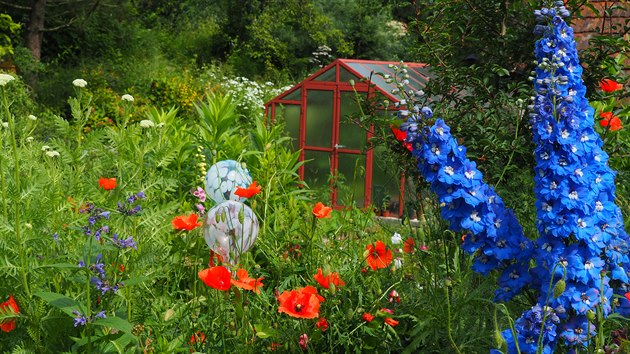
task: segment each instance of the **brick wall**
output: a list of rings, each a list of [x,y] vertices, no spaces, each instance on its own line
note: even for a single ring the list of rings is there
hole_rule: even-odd
[[[601,34],[616,35],[623,35],[624,31],[624,26],[630,26],[630,2],[627,0],[618,0],[614,1],[608,0],[589,0],[588,2],[596,8],[597,12],[585,5],[580,8],[581,17],[576,13],[578,18],[574,18],[572,25],[574,29],[575,37],[578,45],[578,49],[584,49],[588,44],[589,39],[594,35]]]

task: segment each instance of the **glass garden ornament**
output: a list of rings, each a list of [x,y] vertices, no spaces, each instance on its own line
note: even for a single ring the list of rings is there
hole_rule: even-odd
[[[229,200],[221,203],[208,211],[203,228],[204,228],[204,237],[208,245],[215,253],[220,254],[225,262],[233,266],[237,264],[241,255],[249,250],[256,240],[259,230],[259,224],[256,216],[250,207],[240,202]]]
[[[252,183],[252,179],[247,169],[241,166],[241,163],[233,160],[224,160],[218,162],[210,167],[206,175],[206,192],[208,197],[218,204],[226,200],[245,201],[247,198],[242,198],[234,194],[238,186],[246,188]]]

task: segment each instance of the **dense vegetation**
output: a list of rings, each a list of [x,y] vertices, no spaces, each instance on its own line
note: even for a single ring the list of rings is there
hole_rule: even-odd
[[[313,209],[318,201],[326,203],[327,193],[302,187],[297,179],[298,155],[289,149],[282,125],[264,126],[261,104],[336,57],[423,62],[430,63],[435,73],[423,97],[441,98],[431,103],[435,113],[450,124],[454,136],[508,206],[515,210],[529,237],[536,237],[533,183],[533,146],[527,107],[530,103],[534,17],[537,1],[468,0],[464,1],[366,0],[248,1],[55,0],[0,0],[0,60],[15,67],[15,79],[0,86],[1,149],[0,290],[0,352],[212,352],[225,347],[240,352],[292,351],[329,352],[373,351],[482,353],[505,344],[493,334],[510,326],[522,311],[532,305],[529,292],[504,306],[491,303],[497,276],[482,277],[470,270],[474,260],[461,250],[463,235],[448,231],[434,196],[420,183],[416,209],[423,210],[418,226],[380,224],[370,210],[335,210],[330,217]],[[201,202],[197,191],[209,166],[221,160],[241,161],[263,189],[247,201],[261,223],[257,242],[238,264],[256,278],[264,277],[258,294],[240,286],[221,292],[203,284],[198,273],[219,261],[204,245],[202,228],[174,218],[214,207],[214,201]],[[582,55],[587,96],[598,114],[607,112],[621,118],[626,127],[617,131],[596,124],[617,175],[617,202],[628,221],[630,210],[630,148],[628,86],[607,93],[598,85],[604,77],[626,83],[628,42],[606,31],[628,33],[628,28],[607,28]],[[324,296],[317,321],[277,312],[279,294],[312,285]],[[408,173],[417,173],[417,162],[391,134],[392,117],[364,116],[361,121],[375,124],[378,133],[373,142],[389,146],[391,166],[403,166]],[[604,323],[608,349],[624,346],[623,318]],[[575,20],[589,5],[583,0],[568,0]],[[387,264],[384,268],[373,266],[368,257],[377,248]],[[19,307],[19,314],[7,310],[11,293]],[[334,285],[323,286],[317,276],[320,269]],[[15,328],[5,333],[5,324],[15,320]]]

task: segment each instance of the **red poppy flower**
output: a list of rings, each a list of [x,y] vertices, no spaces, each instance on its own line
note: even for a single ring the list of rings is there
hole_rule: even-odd
[[[252,181],[254,182],[247,187],[248,188],[243,188],[239,186],[237,186],[237,188],[234,194],[240,197],[246,198],[250,198],[255,195],[259,193],[260,193],[262,187],[258,185],[256,181]]]
[[[105,190],[111,190],[115,188],[116,188],[117,184],[116,178],[106,178],[101,176],[98,181],[98,185],[100,189],[101,188]]]
[[[0,309],[4,313],[10,313],[11,309],[15,314],[20,313],[19,308],[12,295],[11,294],[8,300],[0,304]],[[8,333],[16,328],[16,319],[6,319],[0,322],[0,330]]]
[[[318,202],[313,209],[313,214],[318,218],[328,218],[331,216],[330,214],[333,208],[325,206],[322,202]]]
[[[371,314],[366,312],[362,314],[362,319],[367,322],[372,322],[374,319],[376,317]]]
[[[627,300],[630,301],[630,292],[626,292],[624,295]]]
[[[623,85],[613,80],[609,79],[603,79],[599,84],[599,85],[603,92],[610,93],[619,90],[623,89]]]
[[[368,254],[366,260],[369,266],[374,270],[381,268],[386,268],[392,261],[392,254],[391,250],[387,249],[385,244],[381,241],[376,241],[376,243],[367,245],[366,249]]]
[[[247,271],[244,269],[239,269],[236,273],[238,280],[232,279],[231,284],[239,288],[246,290],[251,290],[259,294],[260,292],[260,288],[264,285],[262,281],[265,277],[255,278],[250,278]]]
[[[324,301],[323,297],[317,294],[317,289],[311,285],[297,290],[285,291],[277,297],[280,303],[280,305],[277,312],[284,313],[292,317],[301,318],[315,318],[319,317],[319,312],[320,303]]]
[[[415,240],[411,237],[409,237],[404,243],[403,248],[403,252],[408,253],[412,253],[415,249]]]
[[[322,318],[316,323],[316,327],[320,329],[321,329],[322,332],[324,332],[328,329],[329,325],[328,321],[324,318]]]
[[[231,285],[231,275],[229,271],[225,267],[221,266],[214,267],[208,268],[198,272],[199,278],[208,286],[222,291],[226,291],[230,289]]]
[[[384,323],[390,326],[394,327],[398,325],[399,323],[398,321],[391,318],[385,318],[384,321]]]
[[[282,344],[280,343],[272,342],[270,345],[269,349],[270,351],[274,351],[278,348],[282,346]]]
[[[602,127],[607,128],[612,131],[616,131],[622,129],[623,127],[621,123],[621,120],[616,116],[614,116],[612,112],[601,112],[600,115],[603,119],[599,122]]]
[[[345,285],[345,282],[340,278],[338,273],[334,272],[324,276],[321,268],[318,268],[317,273],[313,276],[316,281],[325,289],[329,289],[331,282],[336,287]]]
[[[392,132],[397,140],[403,143],[404,146],[407,150],[412,151],[412,144],[405,141],[407,133],[391,125],[390,127]]]
[[[197,331],[196,333],[191,336],[189,340],[189,344],[193,345],[198,343],[201,344],[205,344],[206,342],[206,337],[205,333],[201,332],[202,331]]]
[[[185,215],[176,216],[172,221],[173,227],[177,230],[186,230],[190,231],[202,225],[202,222],[198,222],[198,215],[193,213],[187,216]]]

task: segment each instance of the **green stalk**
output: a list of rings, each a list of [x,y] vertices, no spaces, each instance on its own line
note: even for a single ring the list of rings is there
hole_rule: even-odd
[[[87,299],[86,314],[86,318],[91,319],[91,288],[90,279],[91,281],[90,273],[88,268],[86,279],[86,293]],[[87,350],[88,354],[92,352],[91,332],[90,323],[89,319],[86,324],[87,341]],[[87,262],[91,264],[92,244],[93,236],[89,235],[88,252]],[[85,267],[90,267],[87,263]]]
[[[15,122],[10,112],[6,92],[3,91],[3,101],[6,115],[8,120],[13,151],[14,155],[15,171],[14,175],[16,186],[16,191],[17,199],[15,203],[15,220],[14,227],[20,262],[20,272],[22,280],[22,285],[27,296],[30,300],[31,296],[26,273],[25,255],[24,252],[23,241],[21,236],[20,219],[21,192],[20,175],[20,169],[19,156],[17,148],[17,143],[15,135]],[[3,199],[5,204],[7,199]]]
[[[447,304],[447,333],[452,346],[458,354],[462,354],[461,353],[459,349],[453,338],[452,334],[451,323],[451,314],[450,293],[449,288],[450,287],[446,286],[445,289]]]

